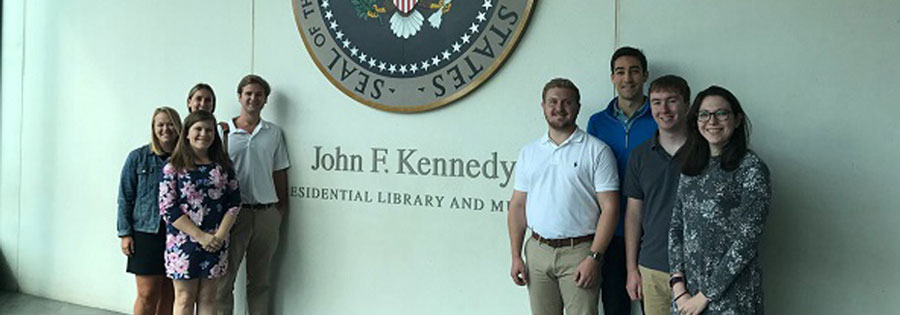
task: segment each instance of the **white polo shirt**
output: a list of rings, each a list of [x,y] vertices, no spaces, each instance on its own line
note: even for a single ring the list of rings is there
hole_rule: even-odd
[[[529,227],[543,237],[551,239],[578,237],[595,233],[600,211],[596,198],[596,192],[615,191],[619,189],[617,165],[612,151],[605,143],[576,127],[575,132],[565,141],[558,146],[549,138],[549,131],[540,139],[524,146],[519,155],[516,167],[515,190],[527,193],[526,210],[526,219]]]
[[[278,126],[261,119],[251,134],[234,125],[233,119],[229,119],[228,154],[234,164],[235,171],[239,181],[239,187],[242,203],[247,204],[262,204],[275,203],[279,201],[275,190],[274,180],[272,176],[273,172],[289,168],[290,164],[286,149],[282,130]]]

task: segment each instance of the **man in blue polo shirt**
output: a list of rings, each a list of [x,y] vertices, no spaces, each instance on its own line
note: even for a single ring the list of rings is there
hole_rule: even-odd
[[[606,109],[591,116],[587,126],[587,132],[600,139],[610,147],[614,153],[617,163],[619,177],[624,178],[627,161],[631,151],[654,135],[658,127],[652,117],[647,97],[643,93],[644,84],[649,76],[646,56],[639,50],[632,47],[620,47],[613,55],[610,62],[611,72],[611,80],[617,92],[617,97],[613,98]],[[601,291],[604,313],[612,315],[630,314],[630,300],[626,290],[626,261],[624,238],[624,215],[621,215],[615,234],[608,247],[604,263],[601,269],[602,282]],[[620,209],[625,209],[625,196],[620,196]]]

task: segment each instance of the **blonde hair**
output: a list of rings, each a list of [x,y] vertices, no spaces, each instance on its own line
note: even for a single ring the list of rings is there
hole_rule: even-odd
[[[162,106],[155,109],[151,118],[151,136],[150,147],[152,152],[157,155],[165,155],[166,153],[163,148],[155,132],[155,119],[156,115],[160,113],[164,113],[168,115],[174,126],[176,136],[179,136],[182,126],[180,117],[176,110],[168,106]]]

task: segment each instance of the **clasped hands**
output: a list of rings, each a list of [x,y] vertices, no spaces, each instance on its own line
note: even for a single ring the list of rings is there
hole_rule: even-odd
[[[679,315],[697,315],[701,313],[705,310],[708,305],[708,300],[702,292],[698,292],[697,295],[686,294],[675,301],[677,307],[677,311]]]
[[[208,252],[215,252],[220,250],[224,245],[228,235],[220,235],[221,233],[212,234],[208,233],[204,233],[198,240],[203,249]]]

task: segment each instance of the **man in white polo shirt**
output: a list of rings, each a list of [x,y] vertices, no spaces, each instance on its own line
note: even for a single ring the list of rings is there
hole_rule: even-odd
[[[600,272],[604,253],[614,233],[618,219],[618,174],[613,153],[606,144],[576,126],[575,121],[580,109],[580,95],[577,87],[570,80],[557,78],[544,85],[541,104],[549,129],[543,137],[525,146],[518,156],[514,191],[509,205],[508,222],[512,259],[511,276],[516,285],[528,285],[532,314],[562,315],[564,309],[568,315],[596,315],[598,311]],[[525,243],[525,261],[521,258],[526,226],[533,231]]]
[[[283,211],[287,211],[287,178],[286,171],[290,166],[282,130],[277,125],[261,119],[261,112],[271,91],[269,84],[262,78],[256,75],[247,75],[240,82],[237,89],[241,110],[240,115],[229,121],[228,153],[233,162],[239,182],[242,202],[242,208],[230,234],[229,261],[227,273],[219,283],[218,296],[218,314],[233,314],[233,288],[238,269],[245,254],[247,258],[247,304],[250,315],[269,315],[270,280],[273,255],[278,244],[279,232]]]

